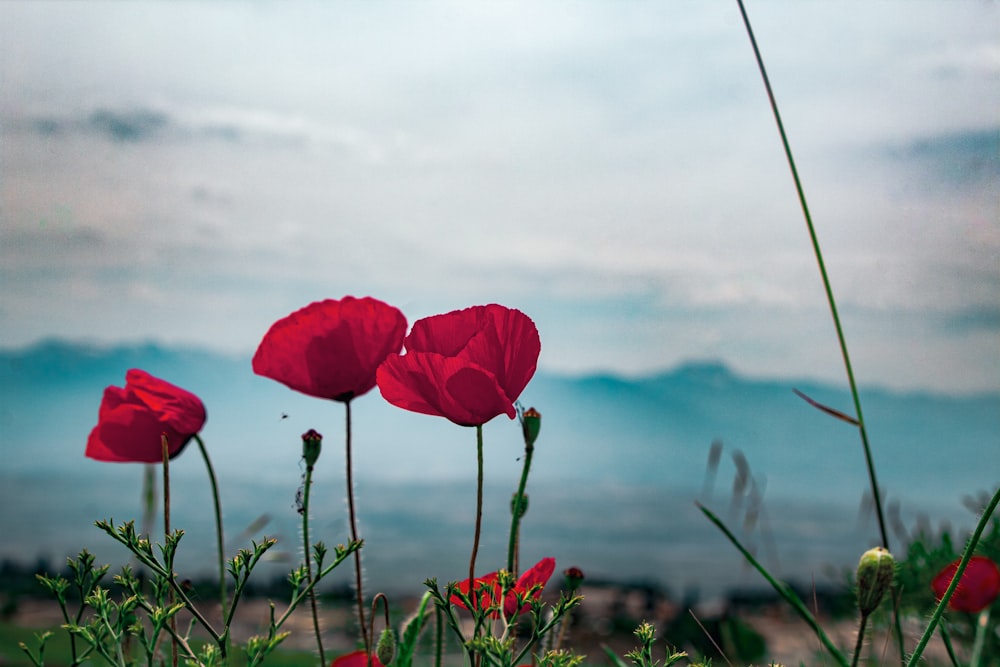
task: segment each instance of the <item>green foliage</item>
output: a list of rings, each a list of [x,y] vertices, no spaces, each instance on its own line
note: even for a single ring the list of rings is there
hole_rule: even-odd
[[[487,605],[474,604],[470,596],[462,592],[454,582],[447,584],[443,595],[435,579],[426,580],[431,598],[447,624],[466,651],[471,662],[492,665],[496,667],[515,667],[521,664],[542,641],[564,623],[570,612],[582,602],[583,597],[562,595],[554,604],[549,605],[532,596],[534,589],[517,594],[514,614],[508,616],[499,601],[504,601],[512,591],[514,579],[502,570],[498,575],[500,590],[499,600]],[[451,598],[457,598],[473,617],[473,631],[467,635],[452,603]],[[554,660],[566,660],[566,656],[555,651]],[[526,614],[521,612],[521,607],[526,604],[531,608]],[[488,631],[496,623],[500,630],[496,633]],[[527,635],[518,634],[520,629],[526,626]]]
[[[229,607],[225,612],[224,627],[216,630],[188,596],[172,567],[184,531],[175,531],[166,536],[163,544],[154,544],[136,533],[133,521],[116,526],[112,521],[100,521],[95,525],[129,550],[135,559],[153,574],[146,585],[128,565],[111,579],[115,591],[101,585],[110,565],[95,566],[94,556],[83,550],[76,559],[67,559],[72,578],[42,574],[36,576],[39,582],[58,602],[65,621],[62,627],[70,638],[69,666],[83,665],[99,655],[107,664],[124,667],[136,664],[135,651],[143,664],[153,665],[160,655],[161,637],[167,634],[186,665],[193,667],[221,667],[229,664],[230,627],[234,614],[254,568],[276,541],[270,537],[239,551],[228,563],[228,571],[235,583],[235,591]],[[244,648],[248,666],[260,665],[290,633],[279,630],[292,612],[319,582],[360,547],[360,543],[336,546],[333,562],[321,568],[328,551],[321,542],[313,547],[319,566],[314,577],[306,577],[299,568],[289,575],[292,591],[288,609],[280,618],[276,618],[273,602],[270,608],[270,620],[266,635],[251,637]],[[19,646],[35,667],[44,666],[46,646],[54,634],[47,630],[36,637],[34,650],[22,641]],[[177,631],[175,618],[182,609],[194,616],[186,631]],[[196,624],[212,638],[208,643],[196,644],[190,636]],[[70,614],[67,594],[74,591],[81,603],[74,614]]]
[[[640,646],[625,654],[636,667],[662,667],[670,667],[689,655],[685,652],[676,650],[668,646],[663,663],[653,658],[653,647],[656,635],[655,629],[651,624],[644,622],[635,630],[635,634],[640,641]]]
[[[899,563],[896,577],[901,591],[899,607],[905,614],[922,618],[929,618],[938,604],[930,583],[940,571],[959,557],[970,538],[969,534],[956,535],[950,527],[942,527],[937,533],[924,523],[917,527],[908,546],[905,560]],[[976,639],[978,615],[947,610],[942,621],[944,630],[942,638],[953,647],[972,646]],[[1000,517],[994,515],[989,521],[978,541],[975,552],[988,557],[995,562],[1000,562]],[[980,665],[1000,665],[1000,636],[995,632],[984,632],[982,639],[982,656],[986,659]],[[993,602],[989,616],[995,620],[1000,614],[1000,600]],[[878,620],[884,624],[884,616]]]

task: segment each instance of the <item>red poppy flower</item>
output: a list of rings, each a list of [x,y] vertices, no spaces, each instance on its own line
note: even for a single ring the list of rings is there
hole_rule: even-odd
[[[526,603],[518,610],[517,605],[518,598],[526,596],[533,587],[540,586],[531,594],[536,600],[541,594],[541,590],[553,574],[555,567],[555,559],[550,557],[543,559],[520,576],[512,590],[508,592],[504,600],[504,614],[508,619],[516,613],[527,613],[530,609],[530,604]],[[497,580],[497,572],[493,572],[475,579],[475,589],[479,595],[478,604],[484,609],[494,604],[501,594],[501,587]],[[458,584],[459,590],[469,597],[469,579]],[[462,608],[467,608],[458,595],[452,595],[451,603]],[[492,616],[497,617],[499,612],[494,612]]]
[[[502,413],[513,419],[516,415],[514,403],[535,372],[540,349],[540,341],[534,322],[520,311],[491,303],[422,319],[416,322],[405,341],[406,355],[391,354],[378,370],[378,386],[384,398],[396,406],[419,413],[444,417],[457,424],[465,426],[481,425]]]
[[[365,650],[359,650],[351,653],[340,656],[332,661],[331,667],[368,667],[368,658]],[[371,667],[383,667],[382,664],[375,655],[371,655]]]
[[[125,388],[110,386],[105,389],[99,412],[98,424],[90,433],[85,452],[86,456],[97,460],[113,462],[138,462],[153,463],[162,461],[162,436],[166,435],[171,459],[178,455],[193,435],[200,431],[206,421],[206,412],[202,402],[196,395],[138,369],[127,371]]]
[[[976,555],[971,558],[948,604],[951,609],[964,612],[977,613],[990,606],[1000,595],[1000,569],[990,558]],[[953,579],[961,559],[957,559],[942,570],[932,581],[932,588],[938,600],[942,598]]]
[[[388,354],[400,351],[406,330],[406,319],[398,309],[371,297],[359,298],[348,296],[340,300],[326,300],[313,303],[274,323],[262,340],[253,358],[252,365],[255,373],[279,381],[292,389],[311,396],[346,402],[371,390],[375,385],[375,371]]]

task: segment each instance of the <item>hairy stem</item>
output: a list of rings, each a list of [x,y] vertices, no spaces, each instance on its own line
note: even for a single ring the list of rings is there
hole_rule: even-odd
[[[303,493],[302,518],[303,545],[307,579],[312,581],[312,558],[309,534],[309,503],[313,469],[313,465],[309,464],[306,468]],[[319,621],[318,608],[315,589],[312,589],[309,594],[313,626],[318,648],[320,667],[325,667],[326,662]]]
[[[529,473],[534,449],[533,444],[526,444],[523,468],[517,492],[515,496],[512,508],[512,522],[509,539],[507,569],[515,578],[518,574],[516,558],[519,539],[519,529],[524,501],[524,494]]]
[[[860,620],[858,633],[853,656],[851,667],[857,667],[860,656],[863,646],[865,632],[869,614],[862,614]]]
[[[169,456],[169,445],[167,437],[164,433],[161,437],[163,473],[164,526],[165,541],[169,542],[170,536],[170,523],[171,519],[170,512]],[[176,645],[172,640],[171,645],[171,663],[173,667],[178,667],[178,655]],[[167,590],[167,606],[172,606],[174,600],[172,587]],[[176,619],[172,615],[170,622],[171,635],[176,635]],[[169,581],[174,582],[174,574],[172,564],[170,564],[168,573]]]
[[[435,652],[434,667],[442,667],[443,648],[444,638],[444,623],[443,614],[439,605],[435,604]]]
[[[469,566],[469,588],[473,609],[477,609],[479,602],[477,592],[475,588],[475,567],[481,534],[484,471],[482,425],[476,425],[477,445],[477,489],[474,537]]]
[[[346,411],[345,457],[346,461],[346,481],[350,528],[352,541],[359,542],[354,497],[352,454],[352,427],[351,404],[349,400],[344,402]],[[355,550],[354,554],[355,570],[355,579],[357,599],[358,620],[366,653],[371,653],[371,644],[365,620],[362,567],[360,550]]]
[[[287,608],[283,614],[274,625],[276,629],[281,627],[292,614],[304,598],[314,589],[317,584],[346,559],[351,551],[360,547],[360,543],[352,543],[346,551],[337,555],[334,561],[322,569],[313,580],[309,582],[303,590],[295,592]]]

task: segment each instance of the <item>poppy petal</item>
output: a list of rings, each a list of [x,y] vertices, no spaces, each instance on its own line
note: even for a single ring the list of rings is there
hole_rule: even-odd
[[[434,353],[411,352],[404,355],[392,355],[380,366],[377,376],[379,389],[385,399],[398,407],[424,414],[442,416],[459,425],[468,426],[482,424],[500,414],[516,415],[513,405],[506,397],[492,373],[456,358]]]
[[[498,572],[492,572],[475,579],[475,587],[479,595],[478,603],[482,609],[488,608],[500,594],[500,586],[497,582]],[[458,589],[467,597],[471,599],[470,594],[469,580],[467,579],[457,584]],[[468,609],[466,605],[458,595],[451,595],[450,602],[454,605],[464,609]],[[498,614],[495,611],[494,616]]]
[[[510,618],[517,610],[517,597],[515,592],[522,596],[526,595],[536,586],[544,587],[554,572],[556,563],[554,558],[548,557],[543,559],[527,570],[519,577],[514,590],[508,596],[505,600],[505,614]],[[518,613],[527,613],[530,609],[530,604],[524,604]],[[532,597],[536,598],[540,597],[542,590],[540,588],[532,593]]]
[[[392,404],[420,413],[441,416],[461,425],[480,425],[502,413],[512,419],[517,415],[513,404],[535,373],[541,343],[534,323],[519,311],[495,304],[476,306],[418,320],[405,340],[406,354],[390,356],[377,373],[377,381],[384,397]]]
[[[375,386],[375,371],[386,356],[401,349],[406,327],[405,317],[398,309],[370,297],[360,299],[348,296],[341,299],[315,302],[275,322],[263,338],[253,358],[252,365],[255,373],[278,381],[292,389],[315,397],[344,401],[365,394]]]
[[[179,433],[193,434],[201,429],[206,419],[205,407],[198,397],[191,393],[156,377],[140,369],[130,369],[126,375],[126,390],[148,408],[150,412],[159,416],[160,421]]]
[[[435,352],[449,357],[458,355],[475,335],[482,330],[486,320],[486,311],[484,306],[476,306],[464,309],[452,311],[448,313],[426,317],[415,322],[405,341],[406,352]]]
[[[368,667],[368,654],[363,650],[359,650],[351,653],[340,656],[334,659],[331,664],[331,667]],[[371,655],[371,667],[383,667],[382,664],[375,655]]]
[[[1000,595],[1000,570],[995,562],[984,556],[975,555],[971,558],[958,585],[949,601],[949,607],[957,611],[977,613],[990,606]],[[932,581],[932,588],[938,600],[943,597],[951,583],[961,559],[957,559],[944,568]]]
[[[512,401],[517,399],[535,373],[540,350],[540,339],[534,322],[521,311],[493,304],[484,307],[489,324],[479,335],[471,338],[461,355],[493,371],[506,395]]]
[[[206,420],[205,407],[198,396],[138,369],[130,369],[126,376],[126,386],[122,388],[111,386],[105,389],[98,415],[98,423],[88,436],[85,455],[92,459],[111,462],[137,462],[154,463],[162,461],[162,436],[167,437],[169,455],[172,459],[180,453],[195,433],[201,430]]]

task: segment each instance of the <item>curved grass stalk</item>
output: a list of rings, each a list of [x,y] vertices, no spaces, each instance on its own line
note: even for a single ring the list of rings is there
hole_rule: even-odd
[[[216,535],[218,558],[219,582],[220,614],[224,616],[227,605],[227,592],[223,527],[221,504],[220,496],[216,474],[205,444],[199,435],[195,433],[194,438],[198,445],[204,461],[209,479],[213,497],[216,528]]]
[[[776,580],[754,557],[741,543],[737,537],[733,534],[717,516],[701,504],[696,502],[697,507],[702,511],[711,522],[715,524],[746,559],[768,582],[783,599],[790,604],[799,615],[812,629],[829,654],[834,658],[841,667],[849,667],[848,659],[830,639],[812,614],[798,596],[785,584]]]
[[[860,397],[854,375],[846,340],[820,246],[803,188],[768,75],[742,0],[737,0],[740,11],[769,100],[794,183],[801,208],[809,234],[836,332],[854,407],[857,428],[862,444],[882,545],[887,550],[891,551],[882,500],[861,405]],[[902,628],[898,611],[893,611],[893,625],[901,661],[905,653]]]
[[[884,514],[868,437],[862,412],[860,399],[847,345],[821,249],[795,162],[765,67],[744,7],[743,0],[737,0],[763,80],[780,136],[809,234],[834,324],[855,410],[857,426],[861,438],[868,470],[883,547],[890,550]]]

